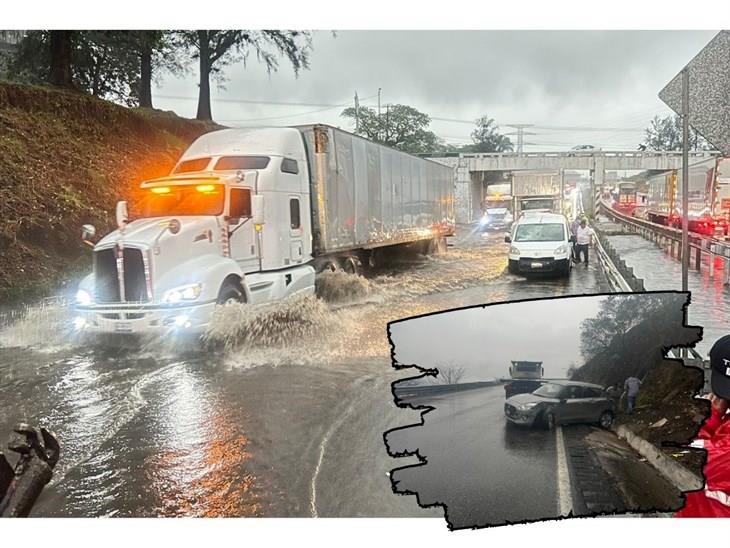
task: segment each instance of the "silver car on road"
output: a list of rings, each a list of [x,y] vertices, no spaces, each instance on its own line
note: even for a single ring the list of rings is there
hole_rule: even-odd
[[[600,385],[566,380],[548,381],[532,393],[514,395],[506,400],[504,410],[507,420],[515,424],[530,426],[542,425],[550,430],[559,424],[576,423],[595,423],[604,428],[610,428],[615,414],[614,402]]]

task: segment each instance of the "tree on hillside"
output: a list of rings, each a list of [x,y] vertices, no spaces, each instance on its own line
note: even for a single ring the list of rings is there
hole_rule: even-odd
[[[103,31],[86,30],[82,31],[29,31],[20,43],[10,67],[11,77],[17,81],[39,84],[47,83],[88,93],[95,96],[135,106],[151,107],[151,83],[161,77],[162,70],[177,73],[183,69],[182,50],[173,39],[173,34],[165,31]]]
[[[130,99],[139,106],[145,108],[153,108],[152,97],[152,83],[160,81],[162,72],[178,74],[185,70],[185,61],[182,55],[183,50],[177,40],[175,32],[156,30],[146,30],[142,31],[124,31],[123,38],[126,42],[126,46],[135,58],[133,70],[129,75]]]
[[[195,31],[180,31],[181,42],[192,51],[193,58],[199,60],[199,94],[197,118],[201,120],[212,120],[210,93],[210,83],[211,77],[221,84],[223,80],[223,68],[234,63],[247,61],[251,53],[255,53],[257,60],[264,63],[269,72],[278,70],[278,56],[284,56],[289,60],[296,74],[301,70],[309,67],[309,56],[311,49],[311,33],[307,31],[283,30],[199,30]]]
[[[475,121],[476,127],[471,135],[474,144],[463,147],[463,152],[511,152],[513,149],[513,144],[508,137],[499,133],[499,129],[494,120],[485,115]]]
[[[643,150],[664,151],[674,151],[682,149],[682,137],[683,133],[681,116],[677,115],[660,118],[659,116],[654,116],[649,125],[645,130],[645,138],[639,148]],[[691,150],[711,150],[711,145],[690,126],[689,143]]]
[[[429,116],[408,105],[393,104],[386,106],[379,116],[374,109],[360,106],[356,111],[355,107],[346,108],[340,115],[354,121],[358,119],[356,133],[376,142],[410,153],[428,153],[437,151],[445,146],[434,133],[427,129],[431,121]]]
[[[598,314],[592,318],[588,318],[581,323],[580,344],[580,349],[585,359],[589,360],[608,348],[614,338],[621,336],[637,325],[654,317],[658,317],[658,312],[669,309],[676,305],[675,301],[662,294],[644,294],[631,295],[615,295],[609,296],[601,302]],[[678,298],[683,298],[678,293]]]

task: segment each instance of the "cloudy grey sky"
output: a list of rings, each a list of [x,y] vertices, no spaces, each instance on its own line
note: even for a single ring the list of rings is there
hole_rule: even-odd
[[[395,348],[395,358],[398,363],[428,368],[448,366],[464,367],[465,373],[462,383],[509,376],[508,370],[511,360],[543,361],[546,377],[564,377],[571,362],[582,365],[580,350],[580,323],[585,319],[596,315],[604,296],[589,296],[502,304],[447,312],[395,323],[391,327],[391,338]]]
[[[536,124],[535,136],[529,136],[527,150],[559,150],[582,144],[618,149],[636,149],[653,114],[666,115],[671,111],[656,97],[659,91],[714,35],[717,31],[361,31],[315,32],[310,69],[297,77],[284,61],[279,71],[270,75],[252,58],[246,67],[240,65],[227,68],[225,90],[214,90],[213,117],[227,125],[286,125],[314,122],[330,123],[351,130],[350,122],[338,116],[343,107],[351,105],[356,90],[363,105],[376,107],[378,88],[382,89],[382,103],[408,103],[434,118],[430,129],[454,145],[469,142],[472,120],[486,113],[495,119],[505,133],[512,131],[506,124]],[[194,64],[186,78],[166,77],[156,93],[155,106],[190,117],[195,116],[197,89],[197,68]],[[303,103],[299,105],[271,105],[263,102]],[[555,128],[602,128],[596,131]]]

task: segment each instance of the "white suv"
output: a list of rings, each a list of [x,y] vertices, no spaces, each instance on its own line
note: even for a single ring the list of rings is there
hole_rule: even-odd
[[[573,244],[569,225],[565,216],[551,213],[541,213],[521,217],[514,225],[510,235],[505,236],[505,242],[510,243],[509,258],[509,272],[514,274],[533,272],[557,272],[565,276],[569,276],[572,268],[572,248]]]

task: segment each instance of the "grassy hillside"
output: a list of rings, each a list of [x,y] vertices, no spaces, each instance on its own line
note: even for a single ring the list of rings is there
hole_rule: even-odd
[[[0,83],[0,304],[24,301],[62,289],[81,272],[90,269],[90,250],[80,242],[80,225],[92,222],[101,234],[112,228],[114,207],[117,200],[129,196],[141,180],[167,174],[180,154],[192,140],[216,126],[182,118],[170,113],[127,108],[87,96],[44,88]]]

